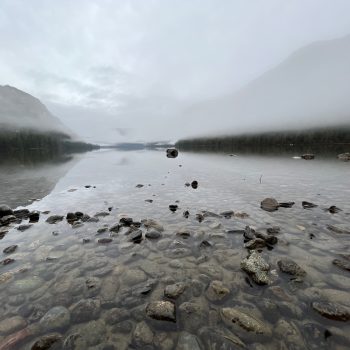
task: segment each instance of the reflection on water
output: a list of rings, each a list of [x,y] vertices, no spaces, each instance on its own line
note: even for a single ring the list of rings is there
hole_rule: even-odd
[[[136,152],[99,151],[87,154],[59,179],[51,193],[27,208],[41,211],[40,221],[24,231],[11,229],[0,242],[0,251],[12,245],[19,245],[13,253],[0,255],[0,260],[11,258],[13,262],[0,267],[0,337],[1,349],[29,349],[37,340],[54,342],[61,349],[348,349],[350,342],[349,332],[350,284],[349,272],[331,263],[335,258],[348,265],[350,239],[350,234],[330,231],[329,225],[347,232],[349,225],[350,164],[335,159],[307,161],[282,157],[230,156],[210,154],[181,154],[175,159],[168,159],[163,152],[140,151]],[[241,269],[241,261],[248,256],[242,232],[248,224],[263,235],[268,228],[279,226],[280,232],[274,231],[278,241],[276,245],[258,249],[262,257],[270,266],[268,273],[269,285],[258,286],[252,277]],[[266,197],[275,197],[279,202],[295,201],[294,207],[267,212],[260,209],[260,201]],[[307,274],[298,276],[282,273],[277,262],[287,257],[294,260]],[[78,211],[88,215],[77,221],[58,221],[55,225],[44,222],[49,216]],[[136,227],[141,230],[143,240],[138,244],[140,232],[129,228],[127,221],[118,229],[115,225],[121,217],[132,217]],[[305,210],[300,204],[304,200],[318,204],[316,208]],[[343,210],[335,215],[324,210],[333,204]],[[229,210],[235,211],[229,218],[206,213],[220,213]],[[184,185],[196,179],[199,184],[197,190]],[[174,213],[168,209],[171,204],[179,205]],[[159,301],[169,301],[173,304],[153,304]],[[197,221],[200,212],[204,220]],[[187,209],[189,218],[182,216]]]
[[[12,207],[16,207],[20,205],[27,205],[33,201],[42,198],[51,192],[57,182],[74,164],[76,160],[72,155],[53,155],[49,156],[37,152],[27,153],[24,157],[8,158],[0,158],[0,184],[1,202],[9,205]]]

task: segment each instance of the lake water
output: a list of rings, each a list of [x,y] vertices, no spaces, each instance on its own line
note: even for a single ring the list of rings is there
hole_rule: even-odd
[[[344,268],[350,266],[350,163],[322,157],[309,161],[283,156],[268,156],[182,153],[175,159],[166,158],[164,151],[129,151],[100,150],[75,157],[46,162],[4,163],[0,165],[1,202],[40,212],[40,220],[24,231],[17,230],[18,222],[3,227],[0,242],[0,261],[10,258],[15,260],[0,267],[0,349],[42,349],[33,345],[39,340],[52,344],[51,349],[272,349],[348,349],[350,345],[350,272]],[[242,270],[241,263],[248,255],[242,232],[247,226],[265,236],[268,229],[278,226],[280,230],[273,233],[279,242],[254,250],[270,266],[266,270],[268,285],[258,285],[253,275]],[[274,197],[279,202],[296,202],[292,207],[269,212],[260,209],[260,202],[267,197]],[[294,275],[283,272],[278,265],[288,257],[303,269]],[[67,212],[82,212],[97,220],[66,222]],[[142,234],[126,224],[110,232],[112,227],[125,217],[131,218]],[[54,214],[64,216],[63,220],[51,225],[45,220]],[[303,209],[301,201],[316,203],[318,207]],[[18,246],[14,252],[7,254],[2,251],[13,244]],[[342,210],[334,214],[326,210],[333,204]],[[236,214],[227,217],[213,215],[230,210]],[[198,180],[198,189],[184,185]],[[178,205],[176,212],[169,211],[169,205]],[[152,233],[154,238],[145,238],[145,232]],[[336,258],[342,268],[332,263]]]

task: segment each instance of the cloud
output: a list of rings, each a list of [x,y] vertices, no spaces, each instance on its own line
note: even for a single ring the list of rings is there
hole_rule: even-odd
[[[136,132],[124,136],[140,139],[152,139],[161,137],[173,139],[181,135],[181,127],[169,128],[179,111],[199,100],[213,98],[233,92],[275,65],[295,50],[316,40],[336,38],[350,33],[350,23],[348,19],[350,4],[349,0],[296,0],[292,1],[270,0],[219,0],[189,0],[185,1],[155,0],[74,0],[62,0],[55,2],[40,0],[1,0],[0,13],[0,70],[1,84],[9,84],[35,95],[48,105],[57,107],[54,112],[72,127],[85,118],[85,125],[93,125],[93,130],[83,126],[80,131],[84,137],[93,138],[94,131],[98,139],[114,128],[132,128]],[[109,136],[111,141],[116,136]]]

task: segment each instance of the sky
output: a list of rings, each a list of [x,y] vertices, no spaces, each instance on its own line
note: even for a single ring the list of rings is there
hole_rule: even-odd
[[[293,52],[316,41],[334,39],[350,34],[350,0],[344,0],[150,0],[0,0],[0,85],[11,85],[38,97],[49,109],[77,134],[88,141],[100,143],[134,141],[175,140],[193,132],[186,129],[186,111],[196,104],[239,91],[242,87],[285,60]],[[234,127],[235,123],[241,123],[240,116],[236,116],[227,122]],[[201,132],[209,133],[204,122]]]

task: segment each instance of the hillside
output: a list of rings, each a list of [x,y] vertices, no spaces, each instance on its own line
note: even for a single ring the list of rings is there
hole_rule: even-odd
[[[350,35],[339,39],[314,43],[297,51],[280,64],[253,81],[237,92],[208,101],[197,103],[185,111],[182,117],[188,131],[195,127],[196,133],[188,136],[195,136],[223,134],[238,134],[254,132],[255,130],[268,131],[306,128],[342,124],[350,124],[350,101],[349,97],[350,79]]]

